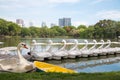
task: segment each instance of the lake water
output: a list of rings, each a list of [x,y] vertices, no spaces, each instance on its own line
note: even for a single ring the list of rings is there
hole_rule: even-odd
[[[87,58],[83,58],[69,59],[63,59],[58,61],[56,60],[45,60],[45,62],[54,64],[65,67],[71,69],[76,70],[78,72],[92,72],[90,73],[97,72],[105,72],[116,71],[120,71],[120,55],[107,55],[107,56],[91,57]],[[30,42],[34,39],[26,39],[14,38],[10,38],[8,39],[0,39],[0,42],[4,42],[4,44],[0,45],[0,47],[15,46],[20,42],[24,42],[27,43],[27,44],[30,48]],[[62,41],[63,38],[33,38],[38,42],[40,42],[47,43],[49,39],[53,40],[53,42],[58,42],[58,43]],[[40,51],[44,51],[49,47],[47,46],[39,46],[38,49]],[[61,47],[63,46],[53,46],[53,51],[56,51]],[[24,55],[26,55],[29,50],[29,49],[27,50],[23,50],[22,53]],[[64,39],[68,42],[73,42],[73,39]],[[77,39],[80,43],[85,41],[84,40],[84,39]],[[73,46],[67,46],[66,50],[67,48],[68,50]],[[92,42],[92,39],[87,40],[90,42]],[[114,46],[120,46],[118,45],[111,45]],[[79,46],[80,49],[83,46]],[[101,40],[96,40],[99,41]]]

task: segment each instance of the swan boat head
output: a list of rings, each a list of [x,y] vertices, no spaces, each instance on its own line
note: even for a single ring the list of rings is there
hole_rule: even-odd
[[[84,47],[80,49],[80,51],[85,50],[89,49],[88,48],[88,40],[84,40],[85,44],[85,46]]]
[[[45,51],[49,52],[52,52],[52,45],[53,41],[52,40],[48,40],[48,42],[49,48]]]
[[[79,49],[78,48],[78,40],[76,39],[74,39],[74,43],[75,43],[74,47],[69,50],[71,51]]]
[[[57,51],[57,55],[59,52],[62,56],[62,53],[65,53],[66,49],[65,51],[66,45],[66,40],[63,39],[62,42],[63,46]]]
[[[89,50],[95,49],[97,44],[97,41],[95,40],[93,40],[94,44]]]
[[[104,46],[104,41],[103,38],[100,42],[102,43],[101,46],[100,46],[96,49],[102,49]]]
[[[63,51],[64,50],[65,52],[66,44],[66,40],[62,39],[64,40],[62,40],[63,46],[60,50],[59,48],[59,51]]]
[[[107,40],[108,45],[104,47],[106,48],[110,48],[111,45],[111,41],[109,40]]]
[[[30,52],[27,53],[30,57],[32,53],[32,50],[36,49],[35,48],[35,44],[38,42],[36,40],[32,40],[30,44]]]

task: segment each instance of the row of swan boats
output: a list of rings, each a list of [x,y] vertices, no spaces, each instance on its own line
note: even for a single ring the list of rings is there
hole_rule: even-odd
[[[119,42],[112,42],[109,40],[106,41],[106,42],[103,40],[102,40],[99,42],[98,42],[95,40],[94,39],[92,43],[88,42],[88,40],[84,40],[84,43],[79,43],[77,39],[74,39],[74,43],[67,43],[67,41],[66,40],[62,40],[62,42],[60,43],[55,43],[51,40],[48,41],[48,43],[39,43],[35,40],[32,40],[31,45],[30,43],[31,49],[30,47],[30,52],[27,53],[30,55],[31,59],[35,60],[39,60],[42,61],[46,59],[50,59],[61,60],[63,58],[70,58],[83,57],[87,57],[91,56],[92,57],[102,55],[115,54],[119,54],[120,52],[120,48],[118,47],[111,47],[111,44],[120,44]],[[40,46],[43,45],[49,45],[49,47],[46,51],[42,51],[42,52],[36,50],[36,46]],[[61,48],[55,51],[52,51],[52,46],[54,46],[55,45],[64,45]],[[67,51],[66,46],[70,46],[68,45],[72,45],[74,46],[70,49],[68,50]],[[84,45],[83,47],[79,49],[78,45],[79,46],[80,45]],[[91,47],[87,47],[90,45],[92,45]]]
[[[51,40],[49,40],[49,43],[37,43],[36,40],[32,40],[31,45],[30,43],[31,48],[30,46],[30,52],[27,54],[29,54],[31,58],[33,58],[37,60],[44,60],[46,58],[51,59],[55,59],[59,60],[63,58],[75,58],[78,57],[76,56],[81,57],[95,56],[104,55],[118,53],[119,55],[120,49],[119,47],[116,47],[112,48],[111,45],[112,43],[116,44],[120,44],[119,42],[112,42],[109,40],[106,42],[103,41],[105,40],[101,40],[101,42],[97,42],[96,40],[93,40],[93,43],[90,43],[86,40],[83,41],[86,43],[78,43],[78,42],[75,38],[74,43],[67,43],[66,40],[62,40],[62,43],[53,43],[53,41]],[[26,59],[26,57],[25,59],[21,53],[21,49],[24,48],[28,49],[27,48],[27,47],[26,43],[20,42],[22,43],[19,43],[17,47],[10,47],[0,48],[0,58],[1,56],[1,55],[5,55],[9,58],[3,57],[5,58],[0,59],[0,71],[3,70],[1,71],[16,72],[20,72],[18,73],[27,72],[35,69],[36,66],[34,62],[31,62]],[[50,45],[49,49],[48,50],[43,52],[39,52],[35,51],[36,45],[46,45],[46,44]],[[7,53],[12,50],[17,50],[17,57],[9,57],[11,55],[7,55],[7,54]],[[52,46],[55,45],[63,45],[63,47],[58,50],[53,52],[52,50]],[[66,50],[66,46],[68,46],[69,45],[74,45],[70,50]],[[85,46],[79,49],[78,46],[79,45],[83,45]],[[89,48],[88,45],[90,44],[94,45],[93,46]],[[46,67],[49,67],[46,65],[48,65],[50,64],[46,64],[45,63]],[[54,68],[56,67],[52,68],[53,70],[57,68],[58,67]],[[62,69],[64,68],[60,68],[57,70]],[[96,46],[99,44],[101,46]],[[5,53],[1,53],[4,51],[5,51]],[[66,72],[68,71],[70,70],[66,70]],[[73,71],[72,71],[70,72],[75,72]]]
[[[24,48],[27,49],[28,49],[27,45],[25,43],[21,42],[21,44],[20,42],[16,48],[15,46],[15,50],[17,47],[17,54],[16,52],[17,56],[18,57],[13,57],[9,58],[11,57],[7,58],[7,57],[2,59],[1,61],[0,59],[0,72],[9,72],[20,73],[27,72],[36,71],[36,69],[43,72],[55,72],[70,73],[76,73],[76,71],[65,68],[58,66],[50,64],[43,62],[39,62],[37,61],[31,62],[24,58],[23,55],[22,55],[20,50]],[[11,47],[7,47],[7,49],[12,50]],[[3,51],[5,48],[0,49]]]

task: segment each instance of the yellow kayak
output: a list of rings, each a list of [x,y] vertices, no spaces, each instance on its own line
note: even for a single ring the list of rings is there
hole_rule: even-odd
[[[56,72],[69,73],[78,73],[76,71],[65,68],[55,65],[43,62],[35,61],[34,62],[34,66],[42,71],[47,72]]]

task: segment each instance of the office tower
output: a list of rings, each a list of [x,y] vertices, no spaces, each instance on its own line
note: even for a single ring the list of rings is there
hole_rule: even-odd
[[[16,19],[16,23],[22,27],[24,26],[24,21],[21,19]]]
[[[33,26],[33,22],[29,22],[29,26]]]
[[[63,27],[66,26],[71,26],[71,18],[60,18],[59,21],[59,26]]]
[[[41,27],[46,27],[47,26],[45,22],[42,22]]]
[[[56,24],[52,23],[51,22],[51,27],[58,26]]]

